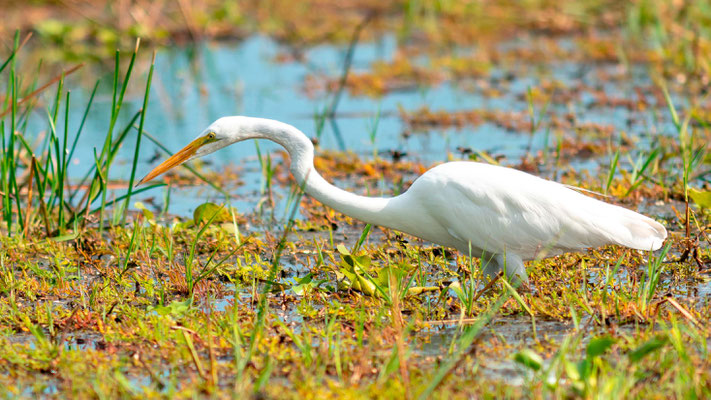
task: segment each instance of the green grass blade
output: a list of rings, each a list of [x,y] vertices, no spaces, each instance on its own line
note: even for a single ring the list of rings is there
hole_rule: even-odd
[[[148,103],[151,84],[155,63],[155,58],[156,54],[154,51],[149,71],[144,95],[143,104],[140,115],[139,127],[138,129],[131,172],[125,202],[122,223],[125,223],[125,219],[133,189],[137,165],[139,157],[141,140],[143,133],[144,122]]]

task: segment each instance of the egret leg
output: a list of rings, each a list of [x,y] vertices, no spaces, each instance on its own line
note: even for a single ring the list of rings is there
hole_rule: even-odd
[[[483,272],[484,276],[493,279],[497,276],[499,272],[504,271],[507,278],[513,283],[528,283],[528,278],[523,261],[520,256],[509,253],[504,254],[485,254],[482,258]]]

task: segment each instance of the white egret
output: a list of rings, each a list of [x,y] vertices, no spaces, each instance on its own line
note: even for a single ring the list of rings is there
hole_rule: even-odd
[[[188,145],[162,163],[141,180],[141,184],[190,159],[207,155],[234,143],[249,139],[267,139],[282,145],[291,156],[291,173],[307,194],[337,211],[361,221],[397,230],[443,246],[454,248],[463,253],[482,258],[485,274],[491,277],[503,270],[511,278],[528,280],[523,261],[533,259],[540,255],[548,256],[609,244],[615,244],[646,251],[659,249],[667,235],[666,229],[659,223],[641,214],[588,197],[564,185],[509,168],[473,162],[448,162],[430,169],[417,179],[405,193],[395,197],[366,197],[347,192],[328,183],[313,167],[314,149],[312,142],[295,127],[275,120],[237,116],[220,118]]]

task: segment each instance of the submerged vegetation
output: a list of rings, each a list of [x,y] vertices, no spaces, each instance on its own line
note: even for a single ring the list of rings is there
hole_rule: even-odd
[[[711,63],[710,7],[703,2],[637,1],[626,3],[599,1],[567,2],[347,1],[335,6],[326,0],[296,2],[154,2],[101,2],[77,16],[78,2],[40,2],[8,6],[0,30],[5,46],[0,52],[0,387],[2,397],[331,397],[436,398],[505,397],[577,397],[702,398],[711,396],[710,321],[711,317],[711,169],[708,86]],[[172,136],[158,136],[146,130],[153,112],[150,99],[171,97],[155,84],[156,53],[144,49],[186,41],[242,39],[257,32],[283,44],[276,64],[313,64],[305,50],[324,44],[342,46],[344,61],[335,72],[312,67],[301,79],[302,97],[324,99],[313,115],[316,167],[330,182],[367,195],[397,195],[436,161],[468,159],[511,166],[606,196],[605,200],[634,208],[663,222],[671,234],[663,249],[653,254],[612,246],[527,262],[530,286],[518,289],[503,279],[485,282],[476,259],[399,233],[363,224],[322,206],[291,184],[287,155],[258,147],[254,172],[237,163],[215,166],[197,162],[149,186],[133,188],[145,167],[178,147]],[[355,117],[344,110],[343,99],[375,102],[362,127],[365,151],[348,151],[336,123]],[[408,154],[407,148],[389,148],[387,119],[397,120],[400,138],[422,140],[454,130],[444,154]],[[392,57],[364,65],[353,60],[357,45],[386,35],[397,38]],[[460,87],[464,96],[480,94],[491,102],[450,107],[427,103],[445,85]],[[184,213],[171,208],[196,185],[213,199]],[[459,146],[466,134],[502,137],[497,148]],[[102,139],[84,163],[73,163],[88,137]],[[112,72],[99,78],[72,62],[89,60]],[[339,150],[319,147],[332,133]],[[397,109],[383,106],[390,95],[398,97]],[[543,71],[571,69],[565,76]]]

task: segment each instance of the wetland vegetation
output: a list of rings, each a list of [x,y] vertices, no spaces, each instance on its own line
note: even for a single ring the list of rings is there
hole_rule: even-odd
[[[705,398],[711,396],[711,300],[711,180],[709,79],[711,72],[711,3],[662,0],[553,2],[310,0],[298,1],[128,1],[87,3],[74,1],[3,4],[0,31],[0,393],[4,398],[227,397],[282,398],[509,398]],[[432,165],[451,160],[473,160],[509,166],[590,191],[606,201],[637,210],[663,223],[670,234],[663,248],[653,254],[611,246],[527,262],[530,286],[519,290],[502,279],[484,282],[477,259],[341,215],[302,194],[290,178],[287,154],[269,143],[246,143],[185,166],[144,187],[133,183],[221,115],[263,116],[289,122],[311,136],[317,148],[316,167],[331,183],[364,195],[397,195]]]

